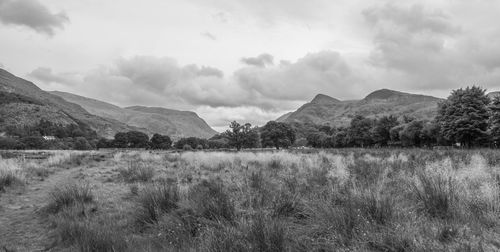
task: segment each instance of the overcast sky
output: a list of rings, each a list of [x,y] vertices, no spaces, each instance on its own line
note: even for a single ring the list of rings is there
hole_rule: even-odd
[[[384,88],[446,97],[452,89],[477,84],[491,91],[500,91],[500,0],[430,0],[426,1],[340,0],[158,0],[0,0],[0,66],[19,76],[30,80],[43,89],[65,91],[113,103],[120,106],[143,105],[195,111],[217,130],[222,130],[232,120],[260,125],[285,113],[296,109],[320,92],[339,99],[358,99],[377,89]]]

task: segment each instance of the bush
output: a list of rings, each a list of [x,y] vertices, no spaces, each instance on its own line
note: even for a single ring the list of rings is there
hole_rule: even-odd
[[[154,176],[155,172],[154,168],[150,166],[145,165],[143,162],[133,161],[131,162],[130,162],[127,168],[123,168],[119,170],[119,171],[121,175],[125,181],[131,183],[139,181],[144,182],[146,182],[151,181]]]
[[[185,151],[189,151],[193,149],[191,146],[191,145],[186,144],[181,148]]]
[[[271,252],[278,251],[286,251],[285,240],[285,229],[283,225],[279,222],[266,218],[261,212],[253,217],[252,223],[247,238],[251,245],[253,251]]]
[[[453,204],[455,203],[456,199],[455,185],[451,178],[444,178],[438,175],[431,175],[424,172],[417,173],[417,180],[411,184],[411,189],[415,198],[419,204],[419,210],[428,214],[432,217],[446,219],[453,216]]]
[[[199,184],[195,186],[192,189],[189,194],[189,199],[193,205],[194,211],[201,216],[209,220],[220,222],[233,222],[235,217],[235,208],[228,195],[224,192],[224,188],[222,182],[208,181],[204,180]]]
[[[165,182],[158,182],[150,185],[146,186],[139,196],[138,201],[140,209],[137,217],[137,221],[142,224],[146,224],[148,223],[153,224],[157,223],[162,215],[169,212],[174,209],[178,208],[179,195],[178,193],[177,186],[168,184]]]
[[[15,171],[5,170],[0,170],[0,192],[5,190],[5,188],[11,186],[15,184],[24,184],[23,179],[22,180],[19,173]]]
[[[60,211],[66,207],[71,206],[76,204],[91,203],[94,199],[91,188],[89,184],[68,184],[55,188],[49,195],[50,199],[49,203],[46,207],[46,210],[50,213],[56,213]]]

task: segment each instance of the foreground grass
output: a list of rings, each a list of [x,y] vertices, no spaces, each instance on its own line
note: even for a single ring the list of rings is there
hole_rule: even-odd
[[[84,183],[69,185],[55,190],[47,207],[54,224],[55,235],[59,245],[82,251],[495,251],[500,250],[499,216],[500,212],[500,163],[498,152],[493,150],[465,151],[385,150],[348,150],[326,152],[294,153],[285,151],[258,153],[247,152],[235,153],[212,152],[158,153],[139,152],[117,153],[110,161],[117,174],[114,181],[89,186]],[[94,195],[93,187],[102,190],[122,190],[121,197],[100,199]]]

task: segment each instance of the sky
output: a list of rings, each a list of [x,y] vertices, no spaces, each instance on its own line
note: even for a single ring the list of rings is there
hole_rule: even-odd
[[[364,98],[370,92],[383,88],[447,98],[451,90],[475,84],[491,91],[500,91],[500,1],[492,0],[196,0],[119,0],[0,0],[0,67],[31,81],[43,89],[65,91],[123,106],[142,105],[194,111],[216,130],[223,131],[232,120],[261,125],[299,107],[321,93],[343,100]]]

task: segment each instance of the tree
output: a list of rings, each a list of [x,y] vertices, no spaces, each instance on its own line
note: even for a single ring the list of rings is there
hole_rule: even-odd
[[[440,126],[442,135],[447,139],[454,142],[459,143],[463,146],[470,147],[474,144],[476,139],[480,139],[486,135],[488,126],[488,105],[490,101],[485,92],[486,90],[485,90],[475,86],[462,89],[453,90],[450,96],[443,102],[439,104],[437,120]]]
[[[109,140],[105,138],[100,138],[96,145],[96,146],[98,149],[103,148],[108,148],[113,147],[113,141],[111,140]]]
[[[294,143],[295,139],[295,132],[290,125],[280,122],[271,121],[265,124],[261,129],[262,146],[266,147],[268,146],[272,146],[279,150],[280,147],[287,148]]]
[[[423,126],[422,130],[421,131],[421,144],[422,144],[429,147],[438,144],[443,143],[442,138],[440,135],[440,129],[438,124],[434,122],[426,122]]]
[[[239,151],[242,148],[254,148],[258,147],[259,143],[259,139],[260,137],[257,128],[252,128],[250,123],[247,123],[241,126],[238,122],[234,121],[230,123],[229,128],[224,134],[229,141],[229,145],[235,148]]]
[[[45,142],[43,138],[40,136],[26,136],[21,139],[21,142],[29,149],[43,149],[44,147]]]
[[[493,99],[491,104],[489,108],[490,108],[489,128],[491,139],[492,142],[495,147],[499,147],[500,143],[500,96],[495,96]]]
[[[372,130],[372,138],[374,143],[379,145],[382,146],[387,146],[389,141],[391,140],[390,130],[394,127],[398,125],[398,122],[396,117],[391,115],[392,116],[384,116],[377,120],[376,121],[374,126]]]
[[[136,131],[129,131],[128,133],[127,131],[128,147],[133,148],[144,148],[148,147],[149,139],[148,135],[142,132]]]
[[[0,149],[12,150],[16,149],[24,149],[24,144],[15,139],[7,137],[4,137],[0,136]]]
[[[172,141],[169,136],[157,134],[154,134],[151,139],[150,142],[150,148],[155,149],[167,149],[171,148],[172,142]]]
[[[75,138],[74,149],[79,150],[88,150],[92,149],[92,147],[87,140],[83,137],[77,137]]]
[[[116,148],[127,148],[128,146],[128,137],[127,133],[123,132],[119,132],[115,134],[113,142],[113,146]]]
[[[414,146],[419,147],[421,143],[421,132],[423,127],[423,123],[424,122],[415,120],[410,122],[405,125],[402,131],[400,131],[399,135],[401,142],[402,145],[408,147]]]
[[[371,135],[370,133],[373,126],[373,120],[360,115],[356,115],[351,121],[348,134],[349,140],[353,145],[362,147],[369,146],[372,142]]]
[[[309,134],[308,134],[306,138],[309,146],[310,146],[314,148],[321,148],[325,147],[325,143],[328,136],[326,133],[322,132],[313,132]]]

